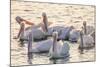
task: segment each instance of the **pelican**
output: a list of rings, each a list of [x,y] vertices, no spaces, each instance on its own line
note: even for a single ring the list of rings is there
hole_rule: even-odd
[[[57,23],[53,23],[49,25],[47,24],[49,23],[47,19],[47,16],[45,12],[42,13],[44,26],[42,27],[44,27],[46,32],[47,32],[47,35],[51,36],[54,30],[58,32],[58,39],[65,40],[63,39],[68,39],[70,31],[73,29],[73,26],[67,27],[63,27],[66,25],[64,24],[63,24],[59,23],[61,24]]]
[[[95,30],[93,26],[89,26],[88,24],[88,27],[86,21],[83,21],[83,29],[84,35],[87,35],[88,37],[88,35],[92,37],[95,43]]]
[[[51,22],[48,22],[47,16],[45,12],[42,13],[43,21],[43,28],[44,26],[43,30],[48,34],[46,35],[52,36],[52,34],[54,30],[58,32],[59,33],[64,27],[60,25],[56,24],[53,23],[53,21],[51,25],[47,25]]]
[[[80,30],[80,35],[79,44],[80,42],[79,48],[81,51],[81,53],[83,53],[83,49],[88,49],[93,47],[95,43],[95,31],[94,30],[90,30],[92,31],[90,32],[87,31],[91,28],[88,29],[87,25],[86,27],[86,21],[83,22],[83,27],[81,31]]]
[[[85,49],[85,48],[89,49],[90,48],[94,46],[94,43],[95,43],[94,38],[92,37],[96,35],[94,34],[95,32],[92,33],[92,34],[87,34],[86,22],[83,22],[83,26],[84,26],[83,31],[80,32],[80,39],[79,39],[79,43],[81,44],[79,45],[79,49],[81,49],[81,51],[83,51],[83,49]],[[92,36],[93,35],[93,36]]]
[[[83,49],[88,49],[94,46],[94,40],[92,36],[88,35],[84,35],[82,31],[80,33],[80,37],[79,44],[80,42],[79,48],[83,54]]]
[[[17,37],[14,38],[16,39],[20,38],[20,40],[28,40],[28,37],[29,33],[33,27],[34,31],[31,33],[35,33],[32,35],[34,36],[34,40],[41,40],[46,39],[47,35],[47,26],[51,24],[52,23],[48,23],[48,25],[46,24],[47,20],[47,19],[46,15],[43,15],[42,13],[43,18],[42,23],[38,24],[40,25],[35,26],[34,23],[33,23],[22,18],[18,16],[15,18],[15,19],[20,26],[20,29],[18,34]],[[29,27],[25,28],[25,24],[32,25]],[[43,24],[43,22],[44,22],[44,23]]]
[[[58,32],[54,32],[53,35],[53,44],[50,49],[49,53],[50,59],[60,58],[64,58],[69,56],[69,45],[65,42],[61,41],[63,40],[57,41],[58,36]]]
[[[34,40],[41,40],[46,38],[45,34],[41,26],[41,24],[40,24],[36,26],[31,22],[28,21],[23,19],[24,18],[22,18],[18,16],[17,15],[16,20],[20,25],[20,28],[17,38],[21,37],[19,38],[22,40],[28,40],[28,36],[30,31],[33,29],[32,33],[34,33],[34,34],[33,37],[34,35]],[[25,28],[25,24],[32,25],[29,27]],[[25,21],[25,23],[23,22],[21,21]]]

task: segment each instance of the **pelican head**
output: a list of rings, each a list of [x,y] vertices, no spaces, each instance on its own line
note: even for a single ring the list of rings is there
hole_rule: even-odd
[[[45,17],[46,15],[45,11],[44,13],[43,11],[42,16]]]
[[[18,16],[15,18],[16,20],[20,25],[21,20],[22,21],[24,20],[19,16]]]
[[[48,26],[47,28],[48,22],[47,17],[45,12],[42,13],[42,14],[44,26],[46,33],[48,30]]]
[[[57,40],[58,36],[58,32],[56,31],[54,31],[52,35],[55,40]]]
[[[46,25],[47,20],[47,16],[45,12],[42,13],[43,21]]]

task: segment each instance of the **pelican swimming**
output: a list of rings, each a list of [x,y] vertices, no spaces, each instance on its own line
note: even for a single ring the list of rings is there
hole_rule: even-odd
[[[80,37],[79,41],[80,45],[79,44],[79,49],[85,49],[85,48],[89,49],[89,48],[93,47],[95,42],[93,37],[91,35],[93,34],[87,34],[86,30],[87,31],[86,26],[84,26],[84,27],[83,29],[80,33]],[[83,24],[83,25],[86,25],[85,21]],[[94,33],[93,35],[95,35]],[[82,51],[83,51],[84,50],[82,50]]]
[[[43,12],[42,15],[44,18],[43,22],[44,24],[45,31],[47,32],[47,35],[52,35],[52,34],[54,30],[58,32],[58,39],[65,40],[63,39],[68,39],[70,31],[73,29],[73,26],[65,27],[65,22],[64,24],[62,23],[53,23],[48,26],[48,22],[49,23],[47,19],[47,16],[45,12]]]
[[[51,59],[56,58],[64,58],[69,56],[69,46],[67,42],[63,42],[62,40],[58,41],[57,40],[58,36],[58,32],[53,32],[53,44],[50,49],[49,54],[49,55]]]
[[[46,35],[52,36],[52,34],[54,30],[58,32],[58,33],[65,27],[61,26],[61,23],[59,26],[57,23],[53,23],[53,21],[51,25],[47,25],[49,24],[46,13],[44,11],[42,14],[43,20],[43,22],[44,26],[43,24],[44,29],[43,27],[44,31],[48,34]]]
[[[47,17],[42,14],[43,18],[42,22],[44,22],[44,23],[41,23],[40,24],[36,26],[34,25],[35,24],[29,21],[28,21],[18,16],[15,18],[18,23],[20,25],[20,29],[18,34],[17,37],[15,37],[17,39],[17,38],[20,38],[21,40],[28,40],[28,35],[29,35],[29,33],[31,31],[32,28],[34,29],[33,32],[34,34],[33,35],[34,36],[34,40],[43,40],[43,39],[46,39],[47,36],[47,24],[45,22],[47,22],[47,20],[46,19]],[[25,24],[32,25],[30,27],[25,28]],[[48,23],[48,25],[51,23]],[[45,24],[44,23],[45,23]]]
[[[88,35],[92,37],[95,43],[95,30],[93,26],[91,26],[87,25],[86,21],[83,21],[83,29],[84,35]]]
[[[80,37],[79,44],[80,42],[79,48],[83,53],[83,49],[88,49],[94,46],[94,40],[92,36],[88,35],[84,35],[82,31],[80,33]]]

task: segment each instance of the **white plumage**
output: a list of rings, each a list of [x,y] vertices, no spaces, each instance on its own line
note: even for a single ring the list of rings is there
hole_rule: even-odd
[[[52,33],[55,34],[53,36],[55,40],[49,52],[50,58],[64,58],[69,56],[69,45],[61,40],[60,41],[56,41],[57,39],[57,34],[58,36],[57,32]]]
[[[79,39],[80,43],[80,46],[78,47],[87,48],[95,46],[94,45],[94,41],[95,41],[93,37],[92,37],[90,33],[92,33],[92,31],[94,31],[93,27],[89,26],[87,26],[85,20],[83,23],[84,29],[83,27],[83,31],[80,32],[80,41]]]
[[[26,39],[27,41],[30,31],[31,33],[31,29],[33,34],[34,32],[33,37],[35,39],[41,39],[45,38],[45,34],[41,28],[38,28],[34,26],[33,26],[31,27],[30,28],[25,30],[22,32],[21,33],[21,37],[19,38],[24,39]]]
[[[94,46],[94,40],[92,36],[88,35],[84,35],[82,36],[83,38],[83,47],[90,47]]]
[[[52,39],[48,39],[48,40],[41,41],[36,43],[33,43],[33,47],[31,51],[34,53],[39,52],[48,52],[53,43],[53,40]]]

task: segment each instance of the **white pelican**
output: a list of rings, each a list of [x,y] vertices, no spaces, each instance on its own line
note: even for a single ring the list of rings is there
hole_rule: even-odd
[[[45,12],[42,13],[44,26],[42,27],[44,27],[46,32],[47,32],[47,35],[52,35],[53,31],[57,31],[58,33],[58,39],[65,40],[63,39],[68,39],[70,31],[73,29],[73,26],[67,27],[65,27],[65,22],[64,24],[60,23],[53,23],[49,25],[47,24],[49,23],[47,19],[47,16]]]
[[[23,40],[28,40],[29,31],[30,32],[33,28],[33,32],[31,33],[34,33],[33,37],[34,35],[34,40],[39,40],[47,38],[46,37],[44,32],[41,26],[41,24],[40,24],[36,26],[34,25],[35,24],[22,18],[18,16],[17,15],[16,20],[20,25],[20,29],[18,34],[16,38],[17,38],[21,37],[19,38]],[[32,25],[29,27],[25,28],[25,24]],[[23,21],[25,22],[22,22]]]
[[[79,44],[80,42],[79,48],[83,54],[83,49],[88,49],[94,46],[94,40],[92,36],[88,35],[84,35],[82,31],[81,30],[80,35]]]
[[[46,34],[52,36],[53,31],[55,31],[60,32],[64,27],[60,25],[58,26],[57,24],[53,23],[50,25],[48,24],[51,22],[48,22],[47,16],[45,12],[42,13],[43,21],[43,28],[44,32],[48,33]]]
[[[64,58],[69,56],[69,45],[61,40],[59,41],[57,41],[58,36],[58,32],[54,32],[53,35],[53,44],[49,52],[50,57],[51,59],[54,58]]]
[[[83,27],[81,32],[80,30],[80,35],[79,44],[80,42],[79,48],[81,51],[81,53],[83,53],[83,49],[88,49],[94,47],[95,41],[95,32],[93,28],[92,27],[88,29],[87,24],[86,26],[86,21],[83,22]],[[92,29],[89,31],[87,30]]]

